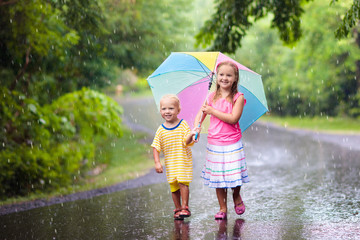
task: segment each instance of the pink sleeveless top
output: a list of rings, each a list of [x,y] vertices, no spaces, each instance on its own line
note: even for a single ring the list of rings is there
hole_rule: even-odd
[[[208,131],[208,143],[214,145],[220,145],[220,146],[233,144],[237,142],[241,139],[242,135],[240,127],[238,122],[235,124],[230,124],[223,121],[211,115],[210,118],[210,125]],[[207,103],[214,108],[225,113],[231,113],[233,109],[233,104],[229,102],[224,98],[217,99],[215,103],[213,103],[213,99],[215,95],[215,91],[209,95]],[[233,102],[235,103],[239,96],[244,94],[239,92],[234,96]],[[246,105],[246,99],[243,104]]]

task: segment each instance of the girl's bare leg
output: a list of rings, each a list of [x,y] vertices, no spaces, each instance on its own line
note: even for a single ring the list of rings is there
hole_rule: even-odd
[[[238,187],[232,188],[233,192],[233,197],[234,205],[240,204],[242,201],[241,195],[240,194],[241,186],[236,186]]]
[[[218,200],[220,207],[220,211],[226,213],[227,211],[227,189],[225,188],[216,188],[216,192]]]

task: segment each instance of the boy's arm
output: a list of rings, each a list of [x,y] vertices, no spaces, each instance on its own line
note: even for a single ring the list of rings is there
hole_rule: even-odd
[[[154,146],[153,148],[153,154],[155,165],[155,169],[157,173],[163,173],[163,168],[160,161],[160,154]]]
[[[185,140],[186,145],[187,145],[191,144],[196,133],[196,132],[197,131],[194,130],[190,131],[190,132],[187,136]]]

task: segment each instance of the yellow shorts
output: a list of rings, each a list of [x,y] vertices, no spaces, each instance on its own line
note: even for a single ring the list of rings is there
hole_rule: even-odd
[[[183,184],[187,186],[189,186],[189,182],[183,182],[173,181],[175,182],[170,183],[170,188],[171,192],[175,192],[180,189],[179,184],[179,183]]]

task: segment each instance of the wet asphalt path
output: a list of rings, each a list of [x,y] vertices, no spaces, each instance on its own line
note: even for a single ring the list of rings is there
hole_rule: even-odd
[[[201,141],[193,147],[194,163],[194,180],[190,186],[190,207],[193,215],[184,221],[174,221],[172,217],[173,204],[165,175],[158,175],[153,171],[140,179],[124,183],[130,188],[98,196],[88,199],[82,199],[0,216],[0,239],[360,239],[360,150],[339,144],[321,141],[310,134],[300,134],[270,127],[265,124],[256,124],[245,132],[243,139],[251,181],[242,188],[242,196],[247,208],[244,215],[238,217],[233,210],[230,192],[228,221],[214,221],[213,216],[219,208],[214,190],[204,187],[199,176],[204,162],[206,135],[201,135]],[[129,126],[153,134],[160,120],[151,100],[142,100],[141,104],[130,101],[125,104],[125,113]]]

